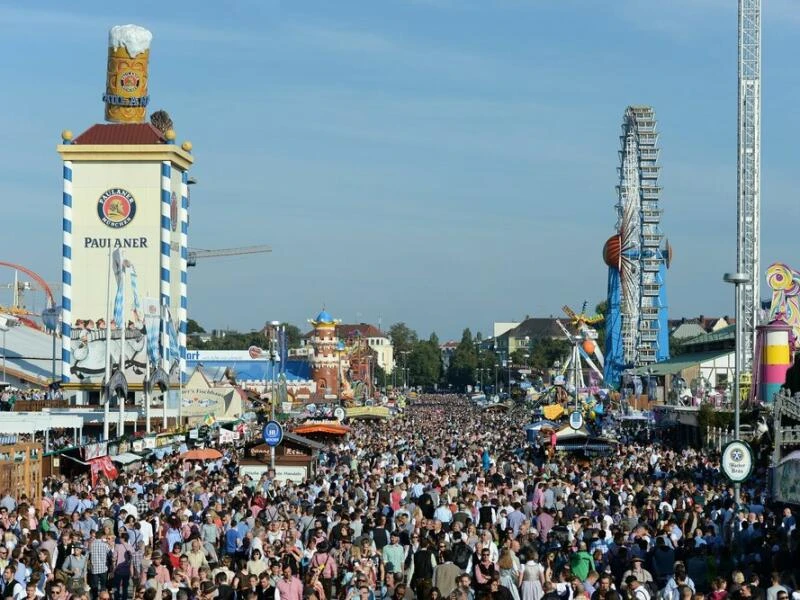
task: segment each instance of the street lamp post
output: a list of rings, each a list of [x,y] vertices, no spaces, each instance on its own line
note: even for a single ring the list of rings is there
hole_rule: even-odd
[[[404,376],[403,385],[404,389],[407,389],[408,379],[407,356],[409,353],[408,349],[401,352],[403,359],[403,366]]]
[[[511,353],[509,352],[507,356],[508,378],[508,387],[507,394],[508,392],[508,397],[511,398],[511,368],[512,364],[511,357]]]
[[[741,370],[743,362],[743,348],[742,343],[743,331],[743,327],[740,298],[741,290],[741,286],[750,282],[750,279],[747,274],[739,272],[724,274],[723,279],[727,283],[734,284],[735,294],[735,349],[734,372],[734,436],[735,440],[740,440],[740,420],[741,398],[740,386]],[[734,485],[734,500],[738,507],[741,499],[741,484],[737,482]]]

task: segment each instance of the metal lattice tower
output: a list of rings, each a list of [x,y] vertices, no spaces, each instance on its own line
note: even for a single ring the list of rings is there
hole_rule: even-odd
[[[742,318],[742,323],[737,325],[742,337],[742,372],[749,372],[752,368],[755,343],[755,330],[760,299],[759,293],[760,227],[761,77],[761,0],[739,0],[738,23],[738,165],[737,188],[737,271],[746,275],[749,281],[740,287],[737,300]]]

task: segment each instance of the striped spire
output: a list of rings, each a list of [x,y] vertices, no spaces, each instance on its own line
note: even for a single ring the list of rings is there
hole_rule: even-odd
[[[63,207],[62,230],[62,323],[61,327],[62,351],[62,360],[61,381],[67,383],[70,379],[71,357],[71,332],[72,314],[71,310],[72,294],[72,171],[72,161],[63,161]]]
[[[171,162],[162,160],[161,171],[161,203],[160,254],[160,303],[162,307],[162,315],[166,315],[170,302],[170,257],[171,203]],[[162,357],[164,370],[169,374],[169,365],[167,360],[169,341],[167,327],[162,323],[161,339]]]
[[[183,170],[181,182],[181,203],[179,212],[180,232],[180,289],[179,326],[178,337],[180,352],[180,376],[183,381],[186,375],[186,349],[188,320],[187,316],[188,312],[187,282],[188,276],[188,172]]]

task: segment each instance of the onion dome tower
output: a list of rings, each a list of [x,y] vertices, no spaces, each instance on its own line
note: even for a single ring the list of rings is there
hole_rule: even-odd
[[[340,386],[339,376],[340,362],[336,332],[336,326],[340,321],[333,318],[324,308],[315,318],[308,321],[313,326],[313,333],[311,341],[314,352],[311,358],[311,379],[316,383],[316,394],[320,397],[331,396],[338,397]]]

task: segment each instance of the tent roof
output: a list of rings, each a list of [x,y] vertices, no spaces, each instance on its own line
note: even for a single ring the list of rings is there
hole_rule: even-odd
[[[121,453],[115,456],[110,457],[112,461],[117,462],[124,465],[130,464],[134,462],[140,461],[144,458],[136,454],[125,452],[127,453]]]
[[[31,435],[37,432],[55,429],[79,429],[83,427],[83,419],[78,415],[53,414],[48,412],[8,412],[0,420],[0,434],[26,434]]]
[[[685,369],[699,365],[701,363],[725,356],[732,353],[732,350],[717,350],[713,351],[692,353],[679,355],[671,359],[644,367],[637,368],[634,373],[638,375],[647,375],[649,369],[652,375],[670,375],[679,373]]]

